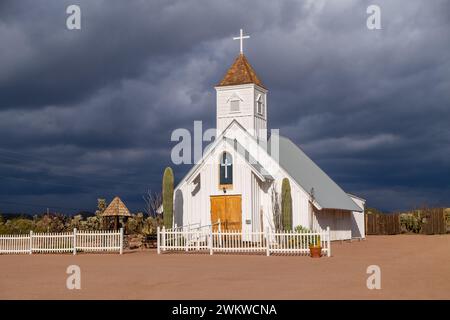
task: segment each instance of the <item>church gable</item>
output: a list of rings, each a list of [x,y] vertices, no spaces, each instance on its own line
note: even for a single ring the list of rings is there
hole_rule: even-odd
[[[227,149],[233,154],[235,153],[244,159],[256,176],[263,181],[273,179],[273,174],[279,169],[276,163],[264,149],[242,126],[239,122],[233,121],[225,130],[221,135],[216,138],[214,142],[207,146],[201,159],[194,166],[180,183],[176,189],[180,188],[184,182],[190,183],[198,174],[198,173],[204,165],[210,165],[214,164],[216,159],[213,156],[217,149],[221,149],[223,143],[227,143]]]

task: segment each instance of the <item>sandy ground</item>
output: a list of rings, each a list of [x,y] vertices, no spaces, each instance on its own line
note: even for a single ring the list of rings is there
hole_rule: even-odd
[[[182,254],[169,254],[157,255],[155,251],[126,252],[122,257],[118,254],[42,255],[0,255],[0,299],[450,299],[450,235],[443,236],[399,235],[395,236],[371,236],[364,241],[348,243],[332,243],[332,257],[317,259],[295,256],[234,255]],[[81,290],[67,290],[66,285],[66,268],[73,264],[81,267]],[[376,264],[381,268],[381,290],[367,290],[367,266]]]

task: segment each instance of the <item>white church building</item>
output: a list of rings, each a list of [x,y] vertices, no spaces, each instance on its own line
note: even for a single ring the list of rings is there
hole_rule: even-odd
[[[214,224],[220,219],[222,228],[256,232],[269,228],[273,230],[277,228],[277,218],[281,210],[281,185],[284,178],[288,179],[291,187],[292,207],[292,227],[301,226],[317,231],[330,227],[331,240],[342,240],[365,237],[364,207],[365,200],[347,193],[322,170],[291,140],[267,129],[268,117],[268,90],[258,77],[242,51],[242,41],[246,38],[240,32],[241,52],[216,88],[216,138],[205,150],[201,158],[191,169],[174,190],[174,221],[178,226],[195,225],[204,226]]]

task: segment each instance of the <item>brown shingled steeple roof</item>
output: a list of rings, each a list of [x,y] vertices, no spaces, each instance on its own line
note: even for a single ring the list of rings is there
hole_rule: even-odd
[[[227,86],[253,83],[262,87],[265,88],[265,87],[262,83],[258,77],[250,64],[244,54],[240,54],[235,60],[232,66],[228,70],[224,77],[218,85],[219,86]]]

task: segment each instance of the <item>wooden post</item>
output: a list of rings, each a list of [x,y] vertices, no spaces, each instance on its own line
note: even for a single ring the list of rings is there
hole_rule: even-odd
[[[32,239],[33,235],[33,231],[30,230],[30,248],[29,253],[31,256],[32,252],[33,244]]]
[[[73,234],[73,255],[76,255],[76,249],[77,245],[76,240],[77,229],[75,228],[74,227]]]
[[[120,253],[122,256],[123,252],[123,237],[124,235],[123,228],[120,228]]]
[[[161,253],[160,246],[160,226],[158,226],[157,229],[157,254],[160,254]]]
[[[327,226],[327,256],[330,257],[331,257],[331,250],[330,233],[330,228],[331,227]]]
[[[368,216],[366,212],[364,211],[363,210],[364,220],[364,237],[365,239],[367,235],[368,223]]]
[[[265,230],[266,246],[266,256],[270,256],[270,230],[268,226]]]

